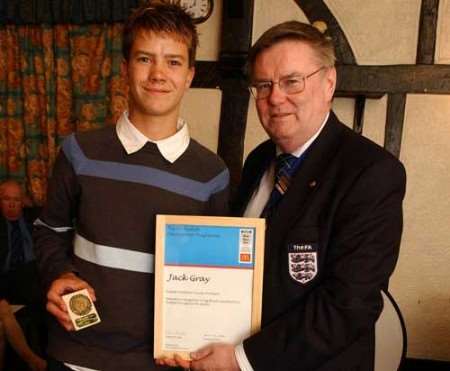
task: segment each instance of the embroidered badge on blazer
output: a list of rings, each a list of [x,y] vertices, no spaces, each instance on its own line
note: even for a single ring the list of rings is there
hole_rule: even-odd
[[[305,284],[310,281],[316,276],[318,271],[317,250],[317,243],[297,243],[288,245],[288,263],[290,276],[296,281]]]

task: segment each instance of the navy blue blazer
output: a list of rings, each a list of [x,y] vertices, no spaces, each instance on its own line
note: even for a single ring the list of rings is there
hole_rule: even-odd
[[[330,370],[373,370],[374,356],[374,325],[382,309],[381,289],[386,288],[398,257],[402,226],[402,202],[405,191],[406,177],[404,167],[396,158],[379,146],[349,129],[331,112],[328,120],[321,133],[308,150],[290,186],[267,225],[266,235],[263,298],[262,330],[244,341],[245,352],[255,371]],[[234,208],[236,214],[241,215],[267,167],[275,156],[275,144],[269,140],[257,147],[246,160]]]

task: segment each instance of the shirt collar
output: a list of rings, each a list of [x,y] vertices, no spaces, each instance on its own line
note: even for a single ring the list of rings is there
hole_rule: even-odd
[[[185,151],[189,145],[190,139],[187,123],[183,119],[179,118],[177,124],[177,132],[169,137],[161,140],[155,141],[148,138],[137,129],[131,122],[128,117],[128,112],[124,112],[119,119],[116,126],[116,133],[127,154],[131,154],[137,152],[148,142],[155,143],[162,156],[168,161],[172,163],[176,161]]]
[[[322,124],[318,130],[316,132],[310,139],[297,149],[291,153],[293,155],[298,158],[307,150],[319,135],[323,129],[329,117],[330,113],[331,112],[328,112]],[[276,149],[276,154],[278,155],[282,153],[281,149],[278,146]]]

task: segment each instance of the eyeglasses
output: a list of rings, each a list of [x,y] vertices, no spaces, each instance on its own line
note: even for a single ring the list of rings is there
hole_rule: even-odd
[[[290,76],[283,78],[278,81],[264,81],[253,83],[249,88],[250,91],[254,98],[258,100],[260,99],[264,99],[270,96],[274,85],[278,84],[280,89],[286,94],[290,95],[295,94],[302,92],[305,88],[306,84],[306,80],[316,74],[327,67],[323,66],[308,75],[296,75]]]

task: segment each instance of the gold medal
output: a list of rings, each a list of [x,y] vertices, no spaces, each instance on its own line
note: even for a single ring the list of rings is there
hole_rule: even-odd
[[[95,324],[99,323],[100,319],[96,310],[95,306],[90,297],[87,289],[83,289],[78,291],[67,294],[62,297],[67,307],[69,316],[74,326],[77,331]]]
[[[70,309],[76,314],[80,316],[83,316],[89,313],[92,307],[92,305],[90,299],[86,296],[82,294],[78,294],[71,297],[69,303]]]

